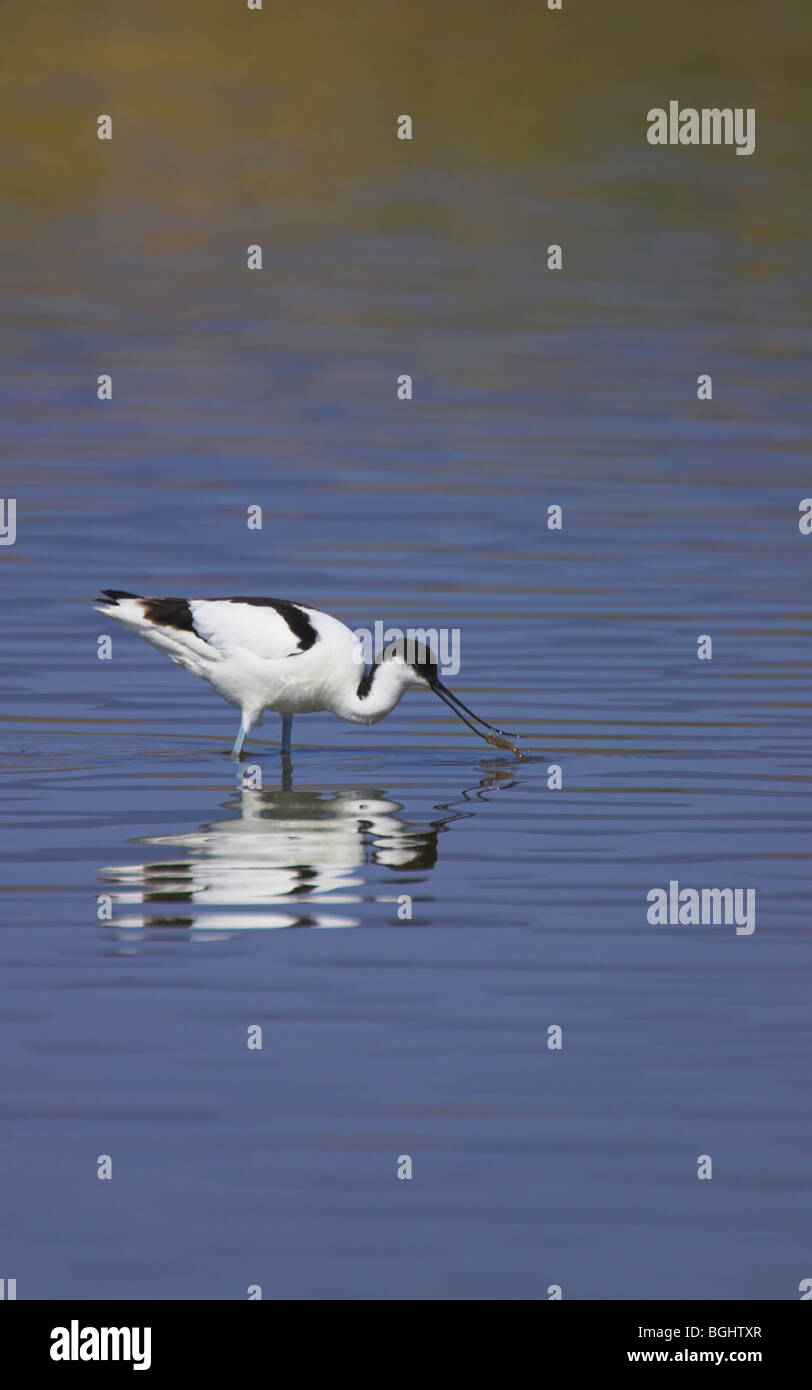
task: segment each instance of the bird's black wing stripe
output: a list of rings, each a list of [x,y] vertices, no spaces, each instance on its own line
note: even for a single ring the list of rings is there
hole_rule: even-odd
[[[306,651],[317,642],[318,635],[306,612],[293,602],[262,597],[232,597],[223,601],[246,604],[259,607],[269,606],[279,613],[297,639],[300,651]]]
[[[103,590],[102,593],[107,598],[116,601],[123,599],[135,598],[140,597],[127,591],[109,590]],[[104,602],[104,599],[100,599],[99,602]]]
[[[144,616],[158,626],[167,626],[183,631],[188,631],[196,634],[188,601],[182,598],[174,597],[142,599]]]

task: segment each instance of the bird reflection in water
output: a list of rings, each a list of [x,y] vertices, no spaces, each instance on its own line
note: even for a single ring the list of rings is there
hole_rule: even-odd
[[[236,930],[293,927],[343,928],[361,925],[359,904],[372,901],[383,906],[386,921],[394,925],[410,925],[398,917],[399,897],[414,888],[414,875],[427,876],[437,862],[439,837],[455,821],[475,813],[465,804],[496,788],[514,784],[515,775],[497,764],[486,764],[477,784],[436,809],[439,814],[425,823],[409,823],[398,814],[404,808],[380,789],[350,787],[294,789],[289,768],[280,788],[260,790],[241,788],[223,804],[223,809],[239,813],[185,833],[140,838],[134,843],[185,850],[184,856],[103,868],[99,871],[113,904],[112,928],[132,945],[155,929],[180,930],[198,940],[228,939]],[[369,865],[393,871],[388,882],[364,873]]]

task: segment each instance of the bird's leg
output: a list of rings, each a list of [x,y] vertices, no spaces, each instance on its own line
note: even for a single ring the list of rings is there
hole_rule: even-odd
[[[237,736],[231,752],[232,759],[239,760],[241,756],[242,750],[248,730],[245,723],[245,718],[242,714]]]
[[[289,756],[291,752],[292,723],[293,719],[293,715],[287,715],[282,717],[282,738],[280,751],[282,755]]]

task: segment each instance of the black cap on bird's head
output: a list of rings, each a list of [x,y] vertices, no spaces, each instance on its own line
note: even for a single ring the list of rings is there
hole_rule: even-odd
[[[376,658],[375,663],[379,665],[385,662],[398,662],[408,667],[420,683],[434,689],[438,681],[438,662],[436,656],[428,645],[410,638],[400,637],[386,645]]]
[[[439,677],[437,656],[426,644],[407,638],[398,638],[387,645],[376,659],[376,664],[394,661],[407,665],[416,679],[416,683],[434,692],[465,724],[486,741],[494,746],[508,749],[521,759],[524,755],[508,740],[519,737],[496,728],[476,715],[442,683]],[[473,724],[470,719],[483,726],[484,732]]]

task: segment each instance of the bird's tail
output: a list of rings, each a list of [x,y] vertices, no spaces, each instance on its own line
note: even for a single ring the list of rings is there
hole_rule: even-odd
[[[94,600],[94,604],[102,605],[106,607],[116,606],[119,600],[126,599],[136,599],[142,597],[127,591],[109,590],[102,590],[102,596]]]

